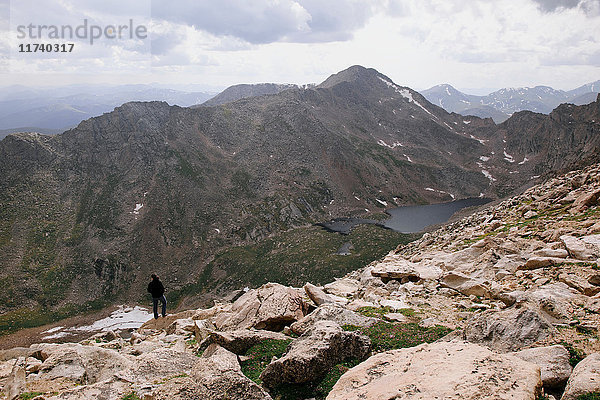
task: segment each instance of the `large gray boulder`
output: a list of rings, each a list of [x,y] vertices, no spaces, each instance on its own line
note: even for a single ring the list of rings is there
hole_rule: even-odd
[[[571,257],[581,260],[594,261],[600,258],[600,235],[592,235],[580,237],[576,237],[568,235],[562,235],[560,238]]]
[[[481,344],[486,346],[495,351],[504,352],[517,351],[532,345],[551,336],[555,328],[549,323],[535,310],[526,306],[520,307],[513,307],[500,311],[489,310],[475,316],[468,322],[463,334],[463,338],[470,342]]]
[[[303,383],[312,381],[322,377],[333,366],[347,359],[353,358],[361,360],[365,359],[370,352],[370,339],[354,332],[343,331],[337,323],[329,321],[318,321],[313,329],[292,342],[287,353],[282,357],[270,363],[260,376],[264,386],[272,388],[284,383]]]
[[[99,347],[68,343],[69,344],[51,345],[52,344],[41,346],[41,356],[44,360],[40,367],[35,379],[49,380],[59,378],[65,378],[79,384],[91,384],[111,378],[116,373],[124,369],[132,368],[133,362],[133,357],[120,354],[114,350]]]
[[[318,307],[312,312],[300,320],[293,323],[289,328],[296,334],[301,335],[308,331],[319,321],[333,321],[341,326],[346,325],[352,325],[364,327],[373,325],[376,321],[376,319],[364,316],[335,303],[328,303]]]
[[[195,364],[189,377],[183,376],[175,378],[158,388],[152,395],[152,400],[188,400],[192,399],[213,400],[271,400],[270,395],[243,374],[236,355],[215,344],[211,344]]]
[[[165,347],[161,347],[136,357],[131,367],[116,374],[118,378],[128,382],[137,383],[152,382],[156,380],[161,380],[184,374],[189,374],[192,368],[196,364],[198,358],[194,355],[190,353],[179,351],[173,348]]]
[[[411,399],[428,400],[432,399],[491,400],[510,399],[535,400],[541,389],[540,371],[538,366],[510,355],[499,355],[477,345],[460,341],[453,341],[420,345],[416,347],[389,351],[375,355],[347,372],[341,377],[327,397],[327,400],[400,399]]]
[[[576,400],[580,396],[591,393],[600,393],[600,353],[593,353],[576,365],[568,381],[563,395],[560,400]]]
[[[543,385],[547,388],[562,387],[568,380],[572,372],[572,368],[569,362],[569,352],[563,345],[552,345],[554,346],[541,347],[522,350],[511,354],[523,360],[534,363],[540,367],[541,371],[541,377]]]
[[[234,302],[230,312],[224,312],[217,315],[213,321],[219,330],[232,330],[253,328],[280,331],[286,326],[300,319],[305,315],[306,307],[299,290],[274,283],[268,283],[257,289],[250,290]]]
[[[482,280],[474,279],[468,276],[458,272],[453,271],[447,273],[440,279],[441,286],[456,290],[466,296],[471,296],[471,295],[488,298],[492,297],[490,289],[492,285],[488,282]]]

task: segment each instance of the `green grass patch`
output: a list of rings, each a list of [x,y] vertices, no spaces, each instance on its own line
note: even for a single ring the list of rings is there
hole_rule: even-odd
[[[243,374],[258,384],[262,383],[259,377],[266,367],[271,361],[273,357],[281,357],[286,351],[289,344],[291,343],[292,339],[286,340],[280,340],[270,339],[253,346],[245,352],[245,356],[249,358],[241,363],[241,367]]]
[[[134,392],[132,392],[122,397],[121,400],[141,400],[140,397]]]
[[[108,305],[108,301],[100,298],[99,300],[89,301],[83,304],[69,304],[62,307],[57,310],[53,310],[41,308],[33,309],[22,308],[0,315],[0,336],[13,333],[21,329],[36,327],[48,324],[76,315],[102,309]]]
[[[398,324],[381,321],[370,327],[365,328],[352,325],[345,325],[343,330],[359,332],[367,336],[371,339],[373,353],[377,353],[389,350],[411,347],[424,343],[431,343],[450,333],[451,329],[445,327],[439,326],[424,328],[415,323]]]
[[[559,343],[562,345],[566,348],[569,353],[569,362],[572,367],[574,367],[581,361],[586,357],[586,355],[582,350],[574,348],[571,344],[568,343],[563,341],[563,342]]]
[[[30,400],[35,398],[36,397],[45,394],[42,392],[24,392],[23,394],[22,392],[18,398],[20,400]]]
[[[600,393],[596,392],[594,393],[588,393],[577,397],[577,400],[600,400]]]

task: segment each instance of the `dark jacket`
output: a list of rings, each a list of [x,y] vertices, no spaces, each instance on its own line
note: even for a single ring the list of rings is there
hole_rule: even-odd
[[[162,296],[163,295],[165,291],[164,287],[162,283],[159,279],[153,279],[148,285],[147,291],[151,294],[153,298],[158,298]]]

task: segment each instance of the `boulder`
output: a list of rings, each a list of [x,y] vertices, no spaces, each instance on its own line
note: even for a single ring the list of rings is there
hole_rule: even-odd
[[[178,319],[172,322],[165,330],[167,334],[173,334],[185,336],[195,331],[195,321],[190,317],[188,318]]]
[[[202,320],[194,320],[194,335],[197,341],[200,342],[208,337],[212,332],[216,330],[216,327],[209,320],[206,319]]]
[[[196,310],[192,316],[192,319],[197,320],[202,320],[211,319],[221,313],[226,312],[231,312],[232,303],[218,303],[214,302],[217,303],[212,307],[208,309],[202,309]]]
[[[116,374],[118,378],[127,382],[136,383],[141,383],[152,382],[155,380],[161,380],[184,374],[189,374],[192,368],[198,359],[195,355],[186,352],[178,351],[172,348],[162,346],[151,351],[142,354],[135,358],[131,367]]]
[[[344,332],[337,323],[329,321],[318,321],[312,329],[291,343],[287,353],[282,357],[270,363],[260,376],[265,387],[273,388],[283,383],[303,383],[312,381],[320,378],[328,372],[331,367],[347,359],[352,358],[362,360],[366,358],[370,352],[370,339],[355,332]]]
[[[236,355],[215,344],[211,344],[197,361],[191,372],[191,376],[177,377],[158,388],[152,395],[152,400],[184,400],[195,399],[218,400],[271,400],[270,395],[243,374]]]
[[[384,261],[376,265],[371,271],[372,275],[386,280],[393,279],[398,280],[404,283],[411,281],[416,282],[425,279],[439,279],[442,273],[441,269],[435,266],[422,263],[414,263],[399,256],[388,256]]]
[[[349,297],[353,296],[357,293],[359,289],[359,282],[353,279],[344,278],[342,279],[338,279],[335,281],[325,285],[324,288],[325,292],[336,296],[345,297]]]
[[[522,350],[511,354],[521,359],[535,364],[539,366],[541,371],[541,376],[542,382],[545,388],[550,388],[563,387],[569,378],[572,372],[572,368],[569,362],[570,355],[567,349],[561,345],[552,345],[554,346],[541,347]]]
[[[315,305],[319,306],[326,303],[332,303],[335,301],[321,289],[316,286],[309,283],[306,283],[303,288],[308,296],[315,304]]]
[[[594,190],[585,192],[578,197],[577,198],[571,207],[570,212],[574,214],[579,213],[584,211],[588,208],[594,205],[598,204],[600,197],[600,189],[596,189]]]
[[[567,258],[568,256],[568,252],[564,249],[560,248],[556,249],[550,248],[542,248],[544,249],[537,250],[533,252],[533,255],[539,257],[560,258]]]
[[[576,365],[568,381],[563,395],[560,400],[576,400],[583,395],[593,393],[600,393],[600,353],[592,353]]]
[[[79,386],[66,390],[56,396],[47,397],[48,400],[96,400],[121,399],[133,392],[131,384],[115,378],[110,378],[110,379],[95,383],[95,384]]]
[[[13,366],[10,374],[7,379],[4,387],[2,392],[8,400],[13,400],[17,398],[24,391],[26,382],[26,372],[24,367],[22,364],[21,366],[17,359]]]
[[[472,295],[482,297],[491,298],[490,285],[486,282],[472,278],[458,272],[448,272],[440,280],[441,286],[453,289],[467,296]]]
[[[126,356],[119,353],[115,350],[92,346],[87,346],[79,344],[67,343],[68,344],[52,345],[49,344],[42,347],[41,354],[44,360],[39,369],[36,379],[44,379],[48,380],[58,378],[65,378],[80,384],[91,384],[111,378],[114,374],[121,370],[130,368],[133,364],[131,356]]]
[[[268,283],[257,289],[250,290],[233,303],[231,311],[218,314],[215,318],[214,323],[219,330],[232,330],[253,328],[280,331],[284,327],[304,317],[306,310],[306,306],[298,290],[275,283]]]
[[[492,400],[506,399],[535,400],[541,389],[540,371],[538,366],[510,355],[500,355],[480,346],[459,341],[424,344],[410,348],[389,351],[375,355],[347,372],[340,378],[327,397],[327,400],[392,399],[412,399],[427,400],[431,399]]]
[[[574,274],[564,273],[559,274],[559,281],[564,283],[582,293],[587,296],[593,296],[600,293],[600,287],[593,285],[584,278]]]
[[[546,267],[555,265],[564,262],[565,259],[549,257],[535,256],[530,258],[521,266],[519,266],[518,270],[532,270]]]
[[[341,326],[346,325],[352,325],[364,327],[373,325],[376,321],[376,319],[362,315],[347,309],[341,305],[335,304],[324,304],[318,307],[312,312],[298,321],[293,323],[290,327],[292,332],[299,335],[303,334],[313,328],[314,325],[319,321],[333,321]]]
[[[530,290],[525,292],[521,295],[521,299],[525,299],[531,304],[538,308],[544,317],[551,322],[563,322],[570,319],[573,314],[574,310],[572,302],[577,301],[578,297],[583,297],[576,291],[563,282],[555,282],[557,283],[548,284],[536,289]]]
[[[257,330],[251,329],[249,330],[243,330],[220,332],[216,331],[210,332],[210,343],[214,343],[233,353],[240,355],[245,353],[251,347],[265,340],[286,340],[290,338],[282,333],[262,330]]]
[[[139,333],[145,333],[145,331],[155,331],[166,330],[175,320],[190,318],[197,312],[193,310],[188,311],[184,311],[176,314],[170,314],[165,317],[160,317],[157,319],[152,318],[143,324],[138,330]]]
[[[488,310],[474,316],[468,321],[462,337],[470,342],[484,345],[495,351],[503,352],[516,351],[532,345],[537,342],[550,337],[554,331],[552,325],[543,318],[537,311],[526,306],[520,307],[513,307],[500,311]]]
[[[563,235],[560,238],[572,258],[588,261],[594,261],[600,257],[600,235],[591,235],[578,238],[573,236]]]

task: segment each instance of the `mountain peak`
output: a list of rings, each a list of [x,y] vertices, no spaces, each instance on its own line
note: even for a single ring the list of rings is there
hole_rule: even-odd
[[[383,77],[388,80],[390,79],[386,77],[373,68],[366,68],[362,66],[358,65],[354,65],[344,70],[332,75],[319,85],[317,86],[320,88],[330,88],[339,84],[343,82],[348,82],[367,81],[377,77]]]

